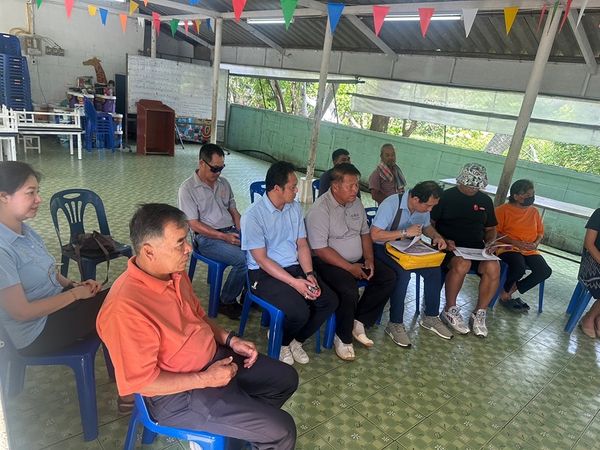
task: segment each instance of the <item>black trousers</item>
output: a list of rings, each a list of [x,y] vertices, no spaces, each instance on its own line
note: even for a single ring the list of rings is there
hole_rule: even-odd
[[[40,356],[55,352],[71,345],[77,341],[88,337],[96,332],[96,319],[100,308],[109,290],[105,289],[89,299],[78,300],[71,304],[47,316],[47,320],[42,332],[31,344],[24,348],[19,350],[19,353],[25,356]]]
[[[293,418],[280,408],[296,390],[298,385],[298,375],[294,368],[281,362],[260,354],[254,365],[248,369],[243,368],[243,358],[225,346],[219,346],[213,359],[203,370],[216,361],[231,356],[239,367],[236,375],[225,387],[196,389],[175,394],[145,398],[149,411],[153,418],[161,425],[200,430],[247,441],[253,444],[253,449],[268,450],[294,450],[296,438],[296,428]]]
[[[541,255],[523,255],[518,252],[505,252],[499,255],[502,261],[508,265],[507,277],[503,288],[507,293],[515,283],[519,292],[524,293],[528,291],[552,275],[552,270]],[[532,271],[527,277],[523,278],[527,267]]]
[[[315,257],[312,262],[315,268],[328,285],[332,287],[339,299],[339,304],[336,314],[336,335],[346,344],[352,343],[352,332],[354,319],[360,321],[367,327],[373,326],[381,314],[395,286],[396,278],[394,271],[376,258],[374,264],[375,268],[373,277],[368,282],[363,294],[359,300],[358,281],[351,273],[336,266],[330,265]]]
[[[274,278],[260,268],[256,270],[249,270],[250,283],[254,294],[262,298],[283,311],[285,315],[282,345],[287,346],[294,338],[299,342],[303,342],[315,333],[334,311],[338,306],[338,300],[334,292],[317,275],[317,280],[321,289],[321,295],[315,300],[307,300],[289,285]],[[304,278],[304,272],[298,264],[283,269],[296,278]]]

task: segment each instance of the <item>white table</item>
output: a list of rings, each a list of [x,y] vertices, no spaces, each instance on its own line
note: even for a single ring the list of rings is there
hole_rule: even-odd
[[[587,219],[591,216],[594,211],[594,209],[575,204],[559,201],[536,195],[534,205],[542,210],[542,219],[546,210],[557,212],[580,218]],[[497,191],[497,186],[493,185],[489,185],[481,191],[490,195],[495,196]],[[440,182],[446,185],[454,186],[457,184],[455,178],[441,179]]]

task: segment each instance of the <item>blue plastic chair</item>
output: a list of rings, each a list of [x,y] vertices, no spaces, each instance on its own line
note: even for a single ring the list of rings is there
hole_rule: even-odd
[[[312,183],[312,189],[313,203],[316,199],[316,192],[319,191],[320,187],[320,179],[314,179]]]
[[[253,203],[256,194],[263,196],[265,194],[266,190],[266,183],[263,181],[256,181],[251,183],[250,188],[250,195],[251,203]]]
[[[592,297],[592,296],[588,289],[584,286],[582,282],[579,280],[574,290],[570,301],[566,311],[570,316],[565,327],[565,331],[570,335],[581,318],[586,308]]]
[[[222,285],[224,271],[228,266],[228,264],[211,259],[204,256],[199,253],[194,242],[188,273],[189,279],[193,281],[197,260],[199,260],[207,264],[208,268],[207,282],[209,286],[209,295],[208,316],[212,318],[217,317],[220,300],[220,296]]]
[[[18,395],[24,388],[25,371],[27,366],[58,365],[70,366],[75,375],[84,440],[89,441],[96,439],[98,435],[98,420],[94,364],[96,354],[101,342],[96,335],[60,351],[43,356],[23,356],[19,354],[3,327],[0,324],[0,340],[3,344],[0,348],[0,378],[4,392],[7,396],[12,397]],[[115,372],[105,350],[105,357],[109,374]]]
[[[503,289],[504,284],[506,281],[508,270],[508,265],[500,260],[501,270],[499,285],[498,289],[494,297],[488,306],[488,308],[493,308],[497,302]],[[545,279],[538,286],[538,313],[543,313],[543,302],[545,286]]]
[[[144,400],[140,394],[134,394],[135,402],[124,444],[124,450],[134,450],[136,441],[136,431],[139,424],[143,425],[142,444],[152,444],[157,434],[160,434],[182,440],[193,442],[200,446],[204,450],[225,450],[228,439],[225,437],[206,432],[165,426],[160,425],[151,418]]]
[[[110,114],[96,111],[93,104],[89,99],[85,98],[84,103],[84,109],[86,117],[85,128],[85,146],[86,150],[90,151],[94,148],[110,148],[113,152],[115,151],[114,132],[115,134],[113,118]]]
[[[247,278],[247,290],[240,320],[239,336],[243,336],[250,312],[251,307],[251,303],[255,303],[261,307],[263,311],[261,322],[261,326],[269,326],[269,335],[267,352],[268,356],[274,359],[279,359],[280,352],[283,335],[283,325],[285,318],[285,313],[267,301],[252,293],[249,278]],[[335,312],[327,319],[325,332],[324,345],[325,348],[331,348],[333,344],[333,336],[335,332]],[[316,353],[320,353],[321,349],[321,334],[320,330],[316,334],[316,340],[315,349]]]
[[[374,218],[375,218],[378,208],[379,207],[368,207],[364,209],[367,217],[368,226],[370,227]]]
[[[61,260],[61,274],[67,278],[68,273],[69,259],[75,259],[75,254],[70,244],[77,235],[84,233],[84,215],[87,206],[91,204],[95,210],[100,233],[109,236],[110,232],[103,203],[99,196],[91,190],[83,189],[69,189],[55,193],[50,199],[50,210],[54,226],[58,237],[62,255]],[[81,257],[83,273],[81,274],[83,280],[96,278],[96,265],[106,261],[105,256],[101,255],[95,258]],[[62,210],[66,217],[70,230],[69,244],[63,245],[59,228],[58,215],[58,210]],[[110,254],[110,260],[122,256],[132,257],[132,250],[129,245],[118,243],[116,251]]]

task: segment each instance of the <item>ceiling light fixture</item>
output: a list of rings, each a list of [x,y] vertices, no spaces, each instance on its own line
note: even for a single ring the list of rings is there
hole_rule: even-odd
[[[419,21],[420,19],[419,15],[389,15],[385,17],[384,21],[391,21],[389,22],[398,21]],[[457,21],[462,19],[461,14],[437,14],[431,17],[431,21]]]
[[[285,20],[282,18],[249,18],[248,20],[247,18],[247,23],[253,25],[260,25],[281,24],[285,24]],[[292,21],[293,23],[293,18]]]

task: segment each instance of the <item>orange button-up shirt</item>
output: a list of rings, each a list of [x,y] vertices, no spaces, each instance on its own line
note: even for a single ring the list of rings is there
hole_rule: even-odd
[[[121,396],[136,393],[144,394],[144,387],[153,382],[161,371],[180,373],[187,373],[201,370],[215,355],[217,345],[211,328],[204,318],[206,314],[202,308],[187,275],[183,273],[173,273],[169,281],[161,280],[151,276],[136,266],[134,257],[129,260],[127,269],[115,282],[105,300],[97,319],[97,330],[103,342],[107,345],[114,366],[118,391]]]
[[[533,242],[540,236],[544,236],[544,226],[540,215],[537,209],[533,205],[526,208],[520,208],[510,203],[506,203],[495,208],[495,212],[498,223],[496,228],[498,236],[506,235],[510,238],[529,243]],[[539,254],[539,250],[524,250],[514,247],[502,247],[497,250],[497,255],[507,251],[514,251],[522,253],[524,255],[532,255]]]

